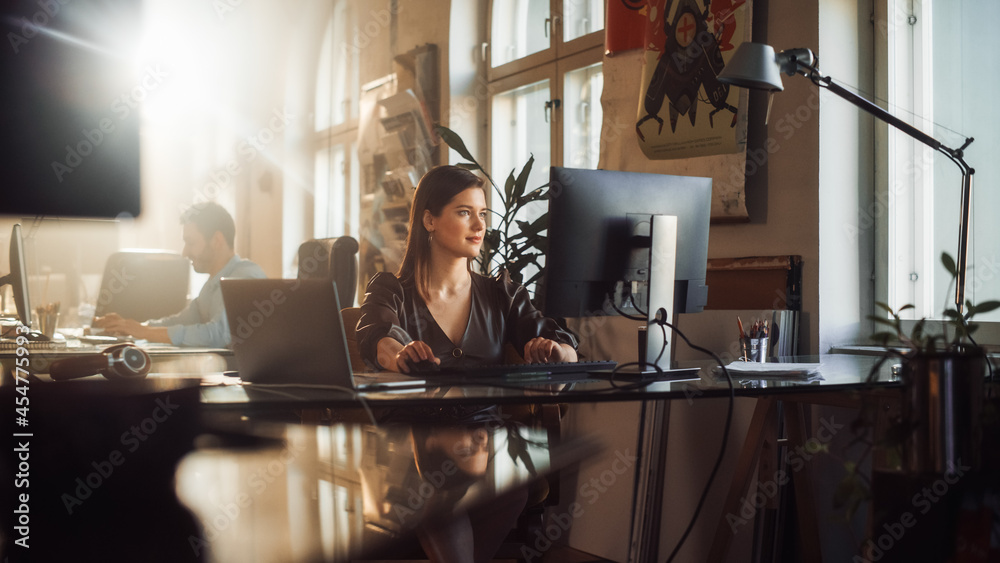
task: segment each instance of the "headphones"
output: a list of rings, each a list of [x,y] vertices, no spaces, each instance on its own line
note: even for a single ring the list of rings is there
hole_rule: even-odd
[[[145,378],[151,367],[151,360],[147,352],[131,343],[121,343],[109,347],[100,353],[88,354],[57,360],[50,365],[49,374],[52,379],[58,381],[73,379],[99,374],[112,381],[136,380]]]

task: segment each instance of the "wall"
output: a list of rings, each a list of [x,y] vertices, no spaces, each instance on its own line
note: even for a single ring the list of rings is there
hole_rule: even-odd
[[[863,222],[858,210],[871,208],[862,202],[874,201],[873,146],[873,118],[846,101],[823,90],[820,96],[819,120],[821,131],[819,148],[820,274],[818,291],[820,298],[820,316],[819,352],[825,352],[833,345],[859,341],[862,330],[862,315],[872,313],[873,294],[874,232],[870,220]],[[874,91],[872,57],[874,38],[871,0],[826,0],[820,4],[821,31],[818,53],[823,74],[834,77],[838,83],[871,98]]]
[[[819,182],[818,149],[819,138],[818,101],[814,87],[806,80],[786,80],[786,90],[774,97],[765,146],[772,147],[766,157],[768,180],[766,185],[749,187],[768,191],[763,199],[765,222],[712,225],[709,243],[709,258],[794,254],[803,256],[803,327],[800,337],[806,353],[817,351],[819,315],[819,211],[818,196]],[[732,178],[731,168],[741,164],[730,159],[707,157],[675,161],[651,161],[643,159],[633,130],[639,101],[638,92],[641,70],[639,52],[629,52],[605,60],[606,75],[616,77],[605,81],[601,164],[608,167],[647,172],[705,175]],[[777,48],[817,45],[817,8],[814,2],[793,2],[785,0],[771,0],[768,26],[769,42]],[[712,169],[719,166],[728,167],[722,171]],[[625,106],[608,107],[609,102]]]

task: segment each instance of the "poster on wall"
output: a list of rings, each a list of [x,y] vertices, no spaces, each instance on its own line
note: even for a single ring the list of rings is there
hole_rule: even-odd
[[[641,150],[650,159],[675,159],[745,152],[747,136],[747,91],[720,83],[717,77],[739,44],[750,38],[751,20],[751,0],[659,0],[649,2],[640,9],[646,20],[645,45],[640,96],[635,128]]]

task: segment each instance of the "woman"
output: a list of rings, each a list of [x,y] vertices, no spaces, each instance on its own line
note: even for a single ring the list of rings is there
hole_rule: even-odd
[[[439,166],[427,172],[418,184],[411,209],[405,254],[397,275],[378,273],[369,282],[356,332],[362,356],[373,368],[411,373],[415,365],[430,364],[458,368],[504,362],[504,346],[511,343],[527,362],[577,362],[576,338],[532,307],[526,289],[512,282],[506,274],[493,279],[471,272],[471,262],[479,255],[485,233],[488,210],[483,180],[467,170],[453,166]],[[522,486],[467,514],[458,513],[450,520],[423,526],[417,533],[425,551],[432,561],[489,561],[525,505],[528,495]],[[451,452],[452,467],[463,468],[457,473],[472,481],[462,482],[461,493],[481,476],[483,461],[489,459],[482,432],[470,423],[458,433],[414,434],[414,452],[429,451]],[[463,496],[457,493],[443,496],[450,498]]]
[[[485,233],[488,210],[483,180],[468,170],[453,166],[439,166],[426,173],[417,187],[410,213],[409,230],[404,257],[397,274],[378,273],[369,282],[356,332],[361,354],[373,368],[409,373],[416,367],[432,364],[453,368],[472,367],[476,365],[504,363],[504,345],[510,343],[530,363],[577,361],[576,339],[533,307],[524,288],[512,282],[505,273],[493,279],[471,272],[471,261],[479,255]]]

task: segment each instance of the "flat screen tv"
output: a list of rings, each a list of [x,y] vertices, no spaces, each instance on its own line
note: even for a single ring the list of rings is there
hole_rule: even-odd
[[[4,39],[0,51],[0,155],[0,214],[16,216],[58,216],[114,218],[125,214],[138,217],[140,210],[140,164],[139,107],[148,90],[150,69],[138,60],[141,28],[141,2],[137,0],[76,0],[43,2],[27,1],[4,2],[0,8],[0,30]]]

